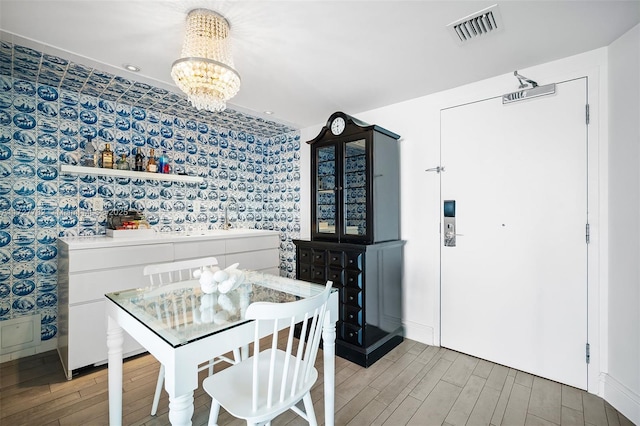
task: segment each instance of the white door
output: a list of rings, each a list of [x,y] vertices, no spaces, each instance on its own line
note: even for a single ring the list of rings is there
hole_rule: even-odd
[[[556,84],[556,94],[503,105],[500,97],[448,109],[441,111],[441,165],[446,169],[441,174],[441,200],[455,200],[456,247],[441,246],[441,345],[446,347],[583,389],[587,389],[587,365],[585,359],[585,346],[587,342],[587,134],[585,108],[587,101],[586,78]]]

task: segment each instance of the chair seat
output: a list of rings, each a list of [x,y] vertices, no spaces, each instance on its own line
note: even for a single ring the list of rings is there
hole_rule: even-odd
[[[318,426],[310,391],[319,376],[314,365],[318,351],[323,327],[329,325],[329,317],[325,317],[327,304],[332,286],[332,282],[328,280],[323,291],[313,296],[290,302],[254,302],[247,307],[245,318],[255,320],[253,356],[220,372],[204,380],[203,388],[212,397],[212,401],[208,426],[215,426],[222,406],[230,415],[246,420],[248,425],[270,424],[271,420],[286,410],[290,409],[307,421],[312,426]],[[280,332],[283,337],[287,336],[285,352],[278,347]],[[261,342],[261,335],[266,331],[271,330],[270,345],[267,341]],[[299,339],[293,338],[299,322],[301,331]],[[304,406],[304,411],[296,405],[301,401]]]
[[[313,367],[308,382],[292,396],[286,394],[283,402],[279,401],[280,397],[281,383],[285,366],[286,357],[289,357],[289,364],[287,376],[290,382],[295,373],[296,358],[281,350],[276,350],[275,370],[272,407],[268,408],[266,404],[266,399],[272,350],[271,348],[260,353],[259,362],[259,375],[260,397],[257,411],[252,410],[252,383],[254,370],[253,357],[247,359],[213,375],[204,380],[203,387],[206,392],[232,415],[238,418],[246,419],[252,423],[258,423],[267,418],[272,418],[276,415],[287,410],[296,402],[301,400],[318,378],[318,371]]]

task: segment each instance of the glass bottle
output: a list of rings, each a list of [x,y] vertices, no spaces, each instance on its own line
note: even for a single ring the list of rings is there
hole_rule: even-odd
[[[111,151],[109,143],[106,143],[105,148],[101,153],[101,160],[102,168],[113,168],[114,163],[113,158],[113,151]]]
[[[135,161],[134,170],[137,171],[144,171],[144,163],[143,165],[144,158],[140,147],[138,147],[137,150],[135,157]]]
[[[151,148],[148,162],[147,167],[147,171],[153,173],[159,172],[158,171],[158,167],[155,158],[155,153],[153,148]]]
[[[163,151],[163,154],[160,156],[159,161],[159,172],[162,173],[168,174],[170,170],[168,156],[166,155],[166,151]]]
[[[94,167],[98,166],[97,154],[91,135],[86,135],[87,140],[84,147],[84,154],[82,158],[82,166],[90,167]]]
[[[122,170],[130,170],[130,167],[125,154],[121,154],[121,158],[117,161],[116,166],[117,169]]]

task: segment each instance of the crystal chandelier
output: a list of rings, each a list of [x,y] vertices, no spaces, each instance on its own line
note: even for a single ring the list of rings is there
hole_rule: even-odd
[[[175,61],[172,66],[171,76],[179,88],[186,93],[191,104],[199,110],[203,109],[215,112],[223,111],[226,107],[226,102],[238,93],[240,86],[240,76],[234,68],[229,37],[229,23],[221,14],[205,9],[195,9],[188,13],[185,38],[181,54],[181,58]]]

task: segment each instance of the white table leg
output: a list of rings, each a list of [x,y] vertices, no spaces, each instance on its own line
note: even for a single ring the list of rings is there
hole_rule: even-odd
[[[169,400],[169,419],[172,426],[191,426],[192,424],[191,419],[194,412],[194,403],[193,392],[184,395],[176,396],[175,397],[170,395]]]
[[[324,374],[324,393],[325,415],[325,426],[334,426],[335,387],[335,346],[336,332],[335,323],[330,320],[329,315],[326,315],[325,322],[323,329],[323,352]]]
[[[107,342],[108,352],[108,384],[109,406],[109,421],[111,426],[122,426],[122,392],[123,370],[123,330],[114,319],[109,316],[108,319]]]

